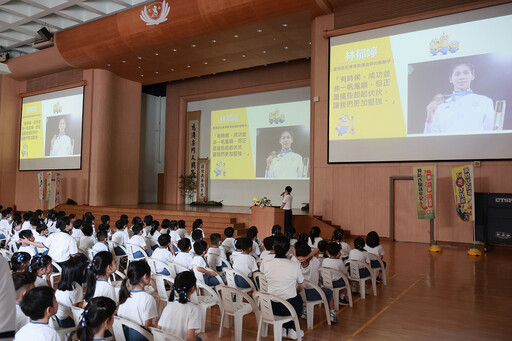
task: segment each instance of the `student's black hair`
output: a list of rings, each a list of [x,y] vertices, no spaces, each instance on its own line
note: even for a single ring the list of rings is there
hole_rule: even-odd
[[[71,257],[69,260],[62,265],[62,272],[60,282],[59,280],[58,290],[65,291],[70,291],[74,290],[73,283],[77,283],[80,285],[82,285],[84,278],[84,265],[82,261],[78,258]]]
[[[158,229],[160,225],[160,223],[158,221],[154,220],[151,223],[151,228],[150,233],[153,237],[154,234]]]
[[[321,231],[319,227],[317,226],[313,226],[310,231],[310,239],[312,244],[314,244],[316,238],[320,237]]]
[[[95,220],[95,218],[93,214],[91,213],[93,212],[85,212],[83,216],[83,219],[81,220]]]
[[[372,231],[368,233],[366,239],[366,245],[367,245],[372,248],[376,247],[380,244],[380,240],[379,236],[376,231]]]
[[[76,219],[73,223],[73,228],[76,229],[80,229],[82,227],[83,221],[80,219]]]
[[[214,233],[210,235],[210,241],[212,245],[216,246],[220,244],[221,240],[221,235],[218,233]]]
[[[40,223],[36,228],[36,232],[39,234],[41,234],[41,232],[48,229],[47,225],[43,223]]]
[[[288,193],[291,193],[292,191],[292,187],[290,186],[286,186],[285,189]]]
[[[293,226],[289,226],[285,228],[285,234],[284,232],[285,237],[289,239],[289,240],[293,239],[294,236],[296,232],[296,230]]]
[[[199,240],[194,243],[194,252],[198,255],[200,256],[201,255],[207,250],[207,243],[203,240]]]
[[[365,243],[364,239],[361,237],[356,237],[354,241],[354,247],[360,251],[365,251],[364,249]]]
[[[170,294],[169,301],[172,302],[175,300],[175,296],[178,295],[178,302],[183,304],[187,303],[189,298],[188,293],[192,287],[196,286],[196,277],[191,271],[185,271],[178,274],[175,279],[173,288]]]
[[[24,287],[28,287],[33,284],[34,284],[35,280],[35,276],[32,273],[28,272],[14,272],[12,275],[12,279],[14,284],[14,288],[16,292],[17,291],[24,288]],[[18,296],[18,292],[17,295],[15,296]]]
[[[171,240],[171,239],[169,234],[161,234],[158,238],[158,242],[161,247],[168,246]]]
[[[263,245],[264,245],[266,250],[268,251],[273,250],[274,240],[275,242],[275,236],[268,236],[270,237],[266,237],[263,241]]]
[[[84,300],[89,301],[93,297],[95,290],[98,276],[105,276],[107,267],[112,264],[114,259],[111,253],[106,251],[102,251],[97,253],[93,258],[92,262],[87,266],[86,279],[86,290]]]
[[[325,253],[327,250],[328,242],[324,240],[322,240],[318,242],[317,246],[319,250],[321,253]]]
[[[162,229],[166,229],[170,228],[171,222],[169,219],[163,219],[161,225]]]
[[[330,256],[338,256],[341,250],[341,247],[339,243],[334,242],[330,242],[327,246],[327,252],[328,252]]]
[[[110,216],[108,215],[102,215],[100,218],[102,224],[108,224],[108,223],[110,220]]]
[[[59,211],[57,214],[58,217],[62,217],[66,216],[66,212],[64,211]]]
[[[38,217],[42,215],[43,214],[43,210],[39,209],[38,209],[34,212],[34,216]]]
[[[180,220],[176,223],[178,224],[178,228],[185,228],[186,224],[187,223],[183,220]]]
[[[41,286],[30,290],[25,294],[20,305],[22,312],[32,320],[39,320],[43,318],[48,307],[53,307],[53,302],[55,295],[54,291],[51,287],[45,286]]]
[[[10,213],[9,209],[5,209],[1,211],[2,217],[4,220]]]
[[[102,229],[97,232],[96,237],[98,241],[102,242],[106,240],[108,240],[108,233],[107,231]]]
[[[170,223],[169,228],[172,230],[176,230],[178,226],[178,222],[175,220],[171,220]]]
[[[136,225],[142,223],[142,219],[140,217],[136,216],[132,218],[132,225]]]
[[[190,239],[186,238],[185,238],[178,240],[178,248],[179,248],[181,252],[187,252],[191,245]]]
[[[195,219],[193,223],[192,228],[194,230],[198,228],[200,228],[200,227],[203,223],[202,219],[198,218],[199,219]]]
[[[300,243],[299,245],[295,247],[296,256],[299,257],[304,257],[308,256],[311,252],[311,247],[306,243]]]
[[[200,240],[202,240],[203,234],[201,230],[195,229],[197,230],[193,230],[191,234],[191,237],[194,242],[196,242]]]
[[[98,230],[108,231],[110,228],[109,224],[102,224],[104,223],[100,224],[98,227]]]
[[[57,213],[53,210],[51,210],[47,212],[47,217],[48,219],[53,221],[54,220],[57,218]]]
[[[21,239],[29,239],[33,237],[33,234],[31,230],[22,230],[21,232],[20,230],[19,237]]]
[[[23,221],[29,221],[31,220],[33,216],[33,212],[31,211],[27,211],[27,212],[23,214]]]
[[[152,221],[153,221],[153,219],[152,215],[146,215],[144,218],[143,223],[144,221],[145,226],[150,226]]]
[[[12,216],[12,224],[11,222],[12,229],[11,231],[14,235],[15,227],[17,227],[19,225],[21,225],[21,214],[18,212],[14,212]]]
[[[115,224],[117,230],[121,230],[126,226],[125,222],[121,219],[119,220],[117,220]]]
[[[287,258],[286,255],[289,250],[290,246],[289,240],[286,237],[282,236],[277,236],[274,241],[274,244],[275,258]]]
[[[227,227],[224,231],[224,235],[229,238],[233,237],[234,233],[235,232],[233,227]]]
[[[32,217],[30,220],[30,225],[33,226],[37,226],[39,224],[40,220],[40,219],[36,217]]]
[[[254,231],[256,234],[257,236],[258,232],[258,228],[257,227],[253,225],[254,226],[252,226],[247,230],[252,231]]]
[[[257,237],[257,232],[254,231],[249,229],[247,232],[246,236],[251,240],[254,240],[255,237]]]
[[[72,220],[76,218],[76,214],[72,214],[74,213],[70,214],[69,215],[70,220]]]
[[[59,219],[56,224],[56,228],[61,229],[59,230],[64,231],[67,225],[68,226],[70,224],[70,220],[69,217],[65,216]]]
[[[253,243],[253,242],[250,238],[244,237],[237,239],[237,247],[243,251],[247,251],[246,252],[252,247]]]
[[[129,221],[128,219],[128,216],[126,214],[122,214],[120,217],[120,220],[124,221],[127,225]]]
[[[242,237],[238,237],[240,238],[236,238],[234,242],[235,249],[241,249],[240,246],[240,241]]]
[[[306,243],[308,242],[308,238],[309,238],[307,234],[303,233],[300,233],[297,238],[297,242],[306,242]]]
[[[39,269],[48,267],[52,262],[52,258],[48,255],[38,254],[33,257],[30,265],[29,270],[32,274],[37,275],[37,272]]]
[[[26,252],[15,252],[11,258],[11,269],[14,273],[20,270],[22,264],[26,264],[26,263],[30,262],[31,258],[30,254]]]
[[[123,304],[130,296],[130,292],[128,289],[127,284],[128,280],[132,287],[139,284],[145,275],[151,276],[151,267],[143,260],[138,261],[134,261],[129,264],[127,271],[127,276],[122,280],[119,296],[119,304]]]
[[[86,236],[92,236],[93,233],[93,229],[91,224],[87,221],[85,221],[83,226],[82,229],[82,233]]]
[[[341,242],[344,234],[344,230],[340,228],[341,229],[335,229],[333,232],[332,241],[336,241]]]
[[[78,326],[77,333],[80,341],[92,341],[94,337],[94,334],[98,333],[101,329],[102,324],[106,321],[113,318],[113,316],[117,307],[116,303],[111,298],[100,296],[91,299],[85,308]]]
[[[134,225],[132,229],[134,235],[138,235],[143,229],[143,226],[140,224],[138,223]]]
[[[280,235],[282,228],[279,224],[275,224],[277,225],[273,225],[271,232],[272,235],[275,235],[279,233]]]

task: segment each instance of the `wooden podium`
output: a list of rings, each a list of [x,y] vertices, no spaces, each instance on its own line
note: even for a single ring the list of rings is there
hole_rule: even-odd
[[[272,229],[273,225],[279,224],[284,229],[284,210],[282,210],[278,207],[266,206],[267,207],[252,206],[251,209],[252,213],[251,218],[251,223],[258,228],[258,235],[260,238],[272,235]]]

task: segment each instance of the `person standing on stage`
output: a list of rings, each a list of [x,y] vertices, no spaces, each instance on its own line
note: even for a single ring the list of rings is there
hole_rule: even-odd
[[[284,226],[285,230],[288,227],[292,226],[292,206],[293,198],[291,194],[292,189],[290,186],[286,186],[284,192],[280,195],[284,197],[283,198],[282,204],[280,208],[284,210],[285,211],[284,222]]]

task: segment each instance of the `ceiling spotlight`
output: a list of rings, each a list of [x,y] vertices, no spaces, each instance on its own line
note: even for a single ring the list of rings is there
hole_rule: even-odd
[[[288,46],[284,46],[284,48],[286,51],[289,47]]]
[[[175,52],[178,50],[174,48],[173,47],[172,51]]]
[[[169,70],[172,72],[174,72],[174,69],[172,68]]]
[[[283,27],[287,27],[289,25],[285,23],[282,24]]]
[[[266,51],[264,50],[261,52],[264,54],[266,54]]]
[[[187,64],[187,68],[190,68],[192,66],[188,65]]]
[[[122,63],[126,63],[126,60],[123,60]]]
[[[204,64],[207,65],[209,63],[205,61]]]
[[[192,44],[191,47],[194,48],[196,47],[196,44]]]
[[[144,75],[142,74],[139,76],[144,77]]]
[[[157,72],[156,70],[155,74],[159,74],[158,70]]]
[[[213,43],[215,43],[218,42],[214,39],[210,41]]]
[[[155,54],[154,52],[155,56],[158,56],[160,54],[156,52]]]
[[[262,32],[262,29],[257,29],[257,32],[260,33]]]
[[[141,60],[143,58],[139,56],[138,59]]]
[[[106,65],[109,67],[112,65],[110,63]]]
[[[242,58],[245,58],[247,56],[244,54],[243,53]]]
[[[235,33],[234,38],[238,38],[239,36],[240,35],[236,34]]]
[[[222,60],[224,63],[227,59],[226,58],[222,58]]]
[[[44,41],[49,41],[52,39],[53,35],[46,27],[42,27],[41,29],[37,31],[37,33],[41,38]]]
[[[307,44],[311,45],[311,41]]]
[[[137,67],[140,69],[143,67],[139,66]]]

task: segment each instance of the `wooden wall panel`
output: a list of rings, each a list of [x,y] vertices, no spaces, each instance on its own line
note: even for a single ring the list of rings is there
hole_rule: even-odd
[[[400,241],[419,242],[428,243],[430,240],[430,220],[426,219],[418,220],[416,210],[416,204],[414,196],[413,180],[396,180],[394,183],[395,203],[394,212],[395,219],[394,230],[394,239]]]

